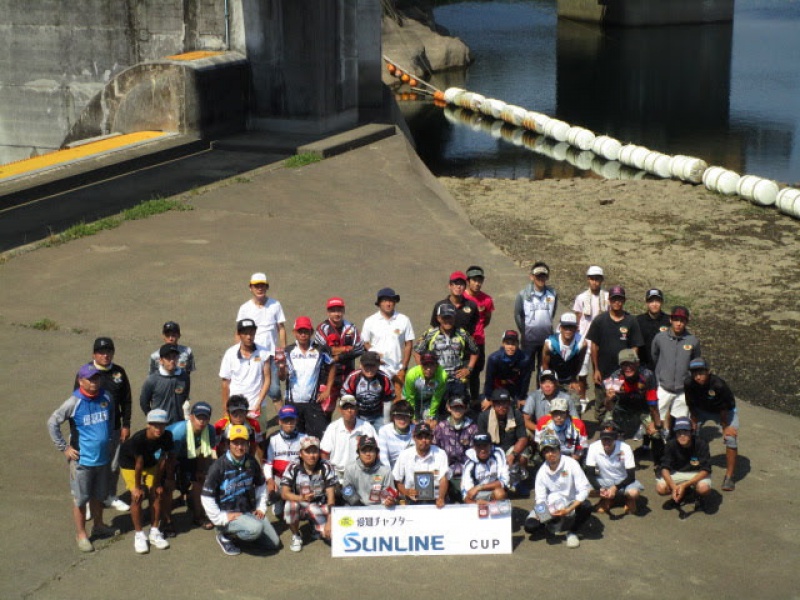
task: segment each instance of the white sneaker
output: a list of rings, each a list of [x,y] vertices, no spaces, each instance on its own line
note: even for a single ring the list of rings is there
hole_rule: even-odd
[[[580,410],[581,414],[583,414],[587,411],[588,407],[588,400],[584,399],[580,399]]]
[[[149,551],[149,546],[147,538],[143,532],[136,532],[134,539],[134,548],[136,553],[141,554],[147,554]]]
[[[640,425],[639,428],[632,438],[635,441],[642,441],[644,437],[645,430],[643,425]]]
[[[569,533],[566,538],[566,544],[568,548],[578,548],[580,545],[580,541],[578,537],[575,533]]]
[[[149,542],[157,548],[162,550],[170,548],[169,542],[163,537],[163,535],[160,530],[152,526],[149,533]]]
[[[105,500],[104,504],[106,508],[112,508],[120,512],[127,512],[130,510],[130,506],[119,498],[115,496],[110,496]]]
[[[298,552],[302,550],[303,544],[303,540],[301,535],[297,535],[293,534],[290,546],[290,550],[294,552]]]

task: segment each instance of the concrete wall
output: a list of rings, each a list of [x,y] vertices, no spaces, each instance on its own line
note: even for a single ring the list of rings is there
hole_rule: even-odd
[[[620,25],[631,26],[677,24],[732,21],[733,17],[734,0],[558,0],[557,5],[558,16],[570,19],[603,23],[607,25]]]

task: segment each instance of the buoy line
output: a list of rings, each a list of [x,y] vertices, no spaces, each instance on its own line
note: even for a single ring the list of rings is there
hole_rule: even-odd
[[[683,155],[669,155],[630,143],[626,144],[610,136],[596,134],[592,131],[534,111],[457,87],[441,90],[411,73],[384,56],[388,72],[412,88],[412,94],[400,94],[397,100],[433,100],[435,105],[445,109],[445,117],[452,122],[466,125],[558,161],[566,161],[583,170],[590,170],[608,179],[640,179],[649,175],[665,179],[671,178],[694,184],[702,184],[712,192],[728,196],[737,195],[757,206],[766,207],[774,206],[781,212],[800,220],[800,190],[790,187],[781,188],[777,182],[753,175],[742,175],[720,166],[710,166],[700,158]],[[544,138],[557,141],[555,145]]]

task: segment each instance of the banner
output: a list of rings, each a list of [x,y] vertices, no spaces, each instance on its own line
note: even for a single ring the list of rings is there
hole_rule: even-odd
[[[418,555],[455,555],[510,554],[512,550],[511,503],[506,501],[480,505],[449,505],[439,510],[434,505],[412,506],[399,506],[389,509],[382,506],[372,507],[333,507],[332,512],[332,557],[358,557]]]

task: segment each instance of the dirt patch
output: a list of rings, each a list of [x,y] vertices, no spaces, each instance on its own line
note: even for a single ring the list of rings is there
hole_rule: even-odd
[[[721,197],[701,187],[673,181],[618,181],[591,179],[540,180],[440,179],[465,209],[473,225],[518,263],[525,265],[542,259],[552,267],[551,283],[558,289],[563,309],[571,306],[576,294],[585,288],[585,270],[591,263],[605,267],[607,287],[620,282],[628,291],[627,309],[635,315],[644,311],[643,295],[649,287],[660,287],[666,294],[665,311],[675,304],[684,304],[692,310],[691,330],[699,337],[713,369],[728,381],[739,398],[800,417],[800,223],[772,209],[758,208],[736,197]]]

